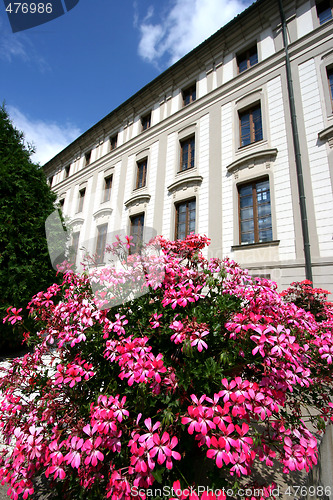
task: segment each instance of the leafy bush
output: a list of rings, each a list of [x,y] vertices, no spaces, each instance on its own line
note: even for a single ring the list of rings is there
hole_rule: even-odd
[[[289,288],[281,293],[286,301],[295,303],[299,307],[306,311],[310,311],[315,317],[319,321],[326,319],[326,308],[331,306],[332,304],[327,301],[327,297],[330,293],[329,291],[318,288],[314,288],[312,282],[309,280],[305,280],[301,282],[293,282]]]
[[[45,235],[45,220],[49,214],[53,212],[56,195],[50,191],[42,168],[31,161],[32,148],[24,144],[23,134],[14,128],[4,106],[0,106],[0,315],[4,316],[8,308],[14,305],[19,308],[23,308],[22,315],[29,322],[25,309],[28,302],[35,293],[53,283],[57,275],[51,265]],[[23,338],[23,331],[19,324],[4,324],[0,322],[0,353],[15,351],[20,348]],[[34,326],[31,322],[30,329]]]
[[[268,469],[280,464],[284,472],[308,470],[318,461],[317,440],[308,428],[309,421],[320,432],[324,432],[325,422],[333,418],[332,395],[333,311],[327,304],[325,321],[317,322],[313,315],[284,300],[271,281],[252,277],[231,260],[205,259],[200,252],[209,239],[192,234],[183,241],[170,242],[158,236],[149,247],[160,246],[161,251],[126,256],[132,240],[119,241],[109,250],[123,259],[124,268],[98,268],[79,277],[68,271],[61,286],[56,284],[35,296],[28,307],[39,327],[39,334],[29,336],[28,342],[34,345],[34,351],[15,361],[1,379],[0,424],[9,447],[3,451],[0,461],[0,479],[9,485],[9,494],[16,499],[21,492],[24,499],[33,493],[33,479],[45,474],[58,498],[82,499],[187,498],[190,494],[183,489],[204,486],[214,488],[263,487],[262,497],[269,497],[275,485],[254,478],[253,472],[259,463]],[[20,313],[13,310],[7,315],[7,320],[16,322]],[[301,407],[313,408],[306,421]],[[204,493],[201,498],[215,498]],[[199,498],[194,492],[190,498]]]

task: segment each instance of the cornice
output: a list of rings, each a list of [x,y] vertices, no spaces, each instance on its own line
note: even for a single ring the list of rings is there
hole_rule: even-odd
[[[262,160],[268,157],[270,161],[276,157],[278,152],[279,151],[275,148],[273,149],[269,149],[254,151],[236,160],[231,163],[226,167],[228,171],[228,172],[232,172],[236,169],[247,163],[249,163],[258,159]]]
[[[192,173],[192,175],[180,178],[167,187],[168,191],[171,192],[177,189],[181,188],[190,184],[201,184],[204,178],[200,175],[193,175]]]
[[[330,126],[324,129],[320,132],[318,134],[318,138],[322,141],[328,141],[329,146],[332,148],[333,148],[333,125],[330,125]]]
[[[149,202],[152,196],[147,193],[141,193],[139,194],[135,194],[124,203],[127,209],[130,205],[132,205],[138,203],[142,203]]]

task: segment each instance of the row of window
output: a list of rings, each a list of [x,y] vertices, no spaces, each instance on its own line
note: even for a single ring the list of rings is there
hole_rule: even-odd
[[[273,241],[270,193],[269,182],[268,178],[264,178],[238,186],[238,209],[239,231],[239,240],[240,244],[249,244]],[[188,235],[195,232],[196,228],[196,199],[192,198],[175,204],[175,239],[183,239]],[[140,245],[143,240],[144,220],[144,212],[130,217],[130,235],[133,237],[132,242],[135,246],[130,249],[133,254],[139,251]],[[106,243],[108,224],[104,224],[97,227],[96,254],[96,261],[99,265],[104,262],[104,255]],[[80,232],[75,232],[72,237],[72,257],[74,263],[76,261],[79,244]]]

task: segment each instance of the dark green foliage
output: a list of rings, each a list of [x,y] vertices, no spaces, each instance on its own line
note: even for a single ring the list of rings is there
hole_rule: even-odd
[[[50,285],[55,279],[55,272],[52,268],[48,253],[44,227],[46,217],[54,210],[55,194],[51,192],[42,169],[31,161],[32,148],[26,147],[23,141],[23,134],[13,127],[4,105],[0,109],[0,318],[0,354],[18,348],[22,342],[21,333],[15,327],[11,328],[9,324],[3,325],[2,319],[6,314],[6,310],[9,306],[22,307],[22,315],[27,319],[26,305],[34,294]]]

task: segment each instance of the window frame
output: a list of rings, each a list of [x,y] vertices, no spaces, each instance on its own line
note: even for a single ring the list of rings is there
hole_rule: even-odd
[[[195,134],[191,134],[191,135],[186,137],[179,140],[180,148],[179,172],[184,172],[195,168],[195,148]],[[185,146],[191,146],[192,140],[193,142],[193,147],[190,147],[190,151],[188,152],[187,153],[187,160],[186,165],[188,165],[184,168],[183,169],[184,162],[184,157],[186,153],[184,149]],[[193,165],[191,165],[192,163],[193,161]]]
[[[333,16],[333,0],[320,0],[322,1],[317,1],[315,2],[316,14],[319,25],[320,26],[321,26],[332,20]],[[331,14],[329,18],[325,18],[322,22],[320,19],[320,14],[324,12],[330,10],[330,14]],[[327,7],[325,8],[320,12],[318,11],[318,7],[327,3]]]
[[[82,187],[84,188],[79,189],[78,196],[78,202],[77,209],[77,213],[79,213],[83,212],[84,203],[85,199],[86,191],[86,187]]]
[[[182,90],[182,101],[183,107],[185,107],[192,103],[196,101],[196,82],[194,82],[194,83],[187,87]],[[186,99],[188,95],[189,97],[189,102],[186,103]],[[195,95],[193,99],[193,91]]]
[[[151,126],[151,111],[142,116],[141,119],[141,130],[142,132],[149,129]]]
[[[269,176],[265,176],[258,178],[249,180],[238,184],[237,187],[238,211],[238,231],[239,245],[246,247],[246,246],[255,244],[268,243],[273,241],[273,221],[272,208],[271,185]],[[271,233],[271,239],[260,241],[259,220],[257,197],[257,185],[263,182],[268,182],[268,187],[269,199],[269,214],[271,221],[270,229]],[[240,189],[248,187],[250,186],[252,187],[252,197],[253,217],[250,219],[242,219],[241,214],[241,198]],[[253,229],[254,241],[250,242],[242,241],[242,234],[245,234],[246,232],[242,230],[242,223],[246,220],[253,220]],[[267,217],[267,213],[263,217]]]
[[[113,176],[112,174],[111,174],[104,177],[104,181],[103,198],[103,203],[110,201],[111,197],[112,188]]]
[[[131,216],[130,217],[130,236],[133,236],[131,243],[134,243],[134,246],[130,246],[129,250],[129,254],[131,255],[135,253],[140,253],[140,246],[143,242],[144,232],[145,212],[140,212],[142,213],[135,214]],[[138,231],[139,232],[135,233],[134,228],[138,227]],[[138,225],[134,224],[134,223],[137,219],[138,221]],[[139,242],[136,237],[139,233]]]
[[[107,224],[102,224],[98,226],[97,227],[96,251],[95,253],[96,255],[96,264],[99,265],[104,263],[104,259],[106,243],[107,236],[108,224],[106,223]]]
[[[237,68],[238,74],[241,74],[257,64],[258,64],[259,60],[258,51],[258,46],[257,41],[256,43],[252,45],[245,50],[237,54],[236,53],[236,58]],[[252,64],[251,63],[251,51],[252,51],[255,50],[256,58],[256,62]],[[240,70],[240,65],[243,60],[244,61],[246,61],[246,68]],[[240,61],[241,57],[242,61]]]
[[[136,162],[136,175],[135,190],[140,189],[146,187],[147,183],[147,175],[148,161],[148,157],[146,157],[141,159]],[[140,170],[142,168],[142,183],[140,186]]]
[[[185,230],[185,234],[184,238],[185,238],[190,234],[193,232],[195,233],[196,231],[197,218],[196,215],[196,197],[192,197],[185,200],[182,200],[176,203],[175,204],[175,240],[181,239],[179,237],[179,210],[180,206],[185,205],[186,205],[186,211]],[[193,231],[190,231],[190,214],[191,210],[189,210],[189,204],[191,203],[194,202],[194,223],[195,227]]]
[[[263,118],[261,101],[257,101],[249,106],[238,110],[239,130],[239,148],[243,148],[252,144],[258,143],[264,139],[263,126]],[[246,143],[247,144],[242,144],[243,139],[242,132],[242,116],[249,114],[250,138],[250,142]],[[256,135],[255,122],[253,118],[253,114],[258,108],[260,111],[261,135],[260,139],[255,139]]]

